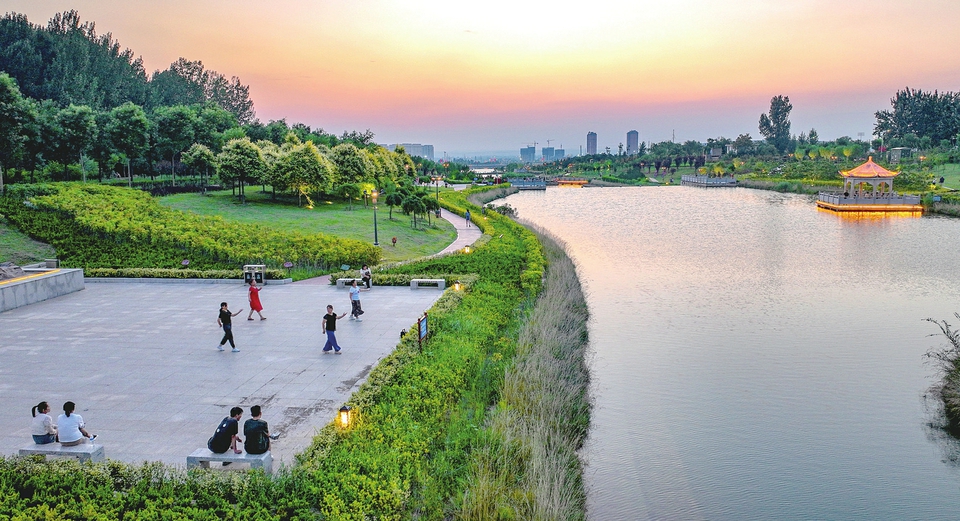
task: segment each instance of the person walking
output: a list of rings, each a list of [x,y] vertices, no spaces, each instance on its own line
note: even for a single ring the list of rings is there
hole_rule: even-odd
[[[347,313],[345,312],[338,316],[334,313],[334,306],[329,304],[326,308],[327,312],[324,316],[322,323],[322,331],[327,337],[327,341],[323,348],[323,352],[328,352],[332,349],[334,349],[336,354],[340,354],[341,348],[337,342],[335,334],[336,326],[336,321],[343,318]]]
[[[232,348],[232,352],[239,352],[239,350],[236,346],[232,332],[232,327],[231,318],[238,315],[242,312],[242,309],[236,313],[232,313],[229,311],[227,302],[222,302],[217,322],[219,327],[223,327],[224,335],[216,348],[220,351],[224,351],[223,347],[228,340]]]
[[[361,307],[360,297],[359,293],[362,291],[368,291],[367,289],[358,287],[356,280],[354,279],[351,284],[349,294],[351,305],[351,320],[362,321],[360,317],[364,312]]]
[[[470,227],[471,223],[471,214],[469,210],[466,210],[465,214],[465,218],[466,226],[469,227]]]
[[[262,314],[263,307],[259,298],[259,292],[262,288],[256,285],[255,281],[251,280],[249,284],[248,296],[248,300],[251,308],[247,320],[254,320],[251,315],[256,312],[262,321],[267,319]]]

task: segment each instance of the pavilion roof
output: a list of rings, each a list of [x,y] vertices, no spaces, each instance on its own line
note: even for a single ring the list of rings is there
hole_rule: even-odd
[[[866,162],[848,171],[840,171],[841,176],[845,177],[864,178],[891,178],[897,176],[900,172],[889,171],[873,161],[871,155]]]

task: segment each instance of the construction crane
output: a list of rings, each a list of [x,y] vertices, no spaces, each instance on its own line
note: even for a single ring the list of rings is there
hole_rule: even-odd
[[[554,139],[547,139],[546,142],[549,148],[551,141],[552,141],[556,140]]]

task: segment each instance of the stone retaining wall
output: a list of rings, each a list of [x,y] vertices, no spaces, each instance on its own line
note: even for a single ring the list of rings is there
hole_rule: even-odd
[[[53,298],[84,289],[83,271],[79,269],[56,269],[24,268],[25,276],[0,283],[0,313],[12,309]]]

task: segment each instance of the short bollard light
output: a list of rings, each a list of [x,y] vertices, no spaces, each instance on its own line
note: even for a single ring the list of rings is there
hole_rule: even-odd
[[[456,291],[460,291],[461,289],[461,283],[458,279],[454,284],[454,290]]]
[[[345,428],[349,427],[351,419],[351,407],[344,405],[339,409],[338,420],[340,424],[341,428]]]
[[[471,250],[469,246],[465,246],[467,247],[464,247],[464,253],[469,254]]]

